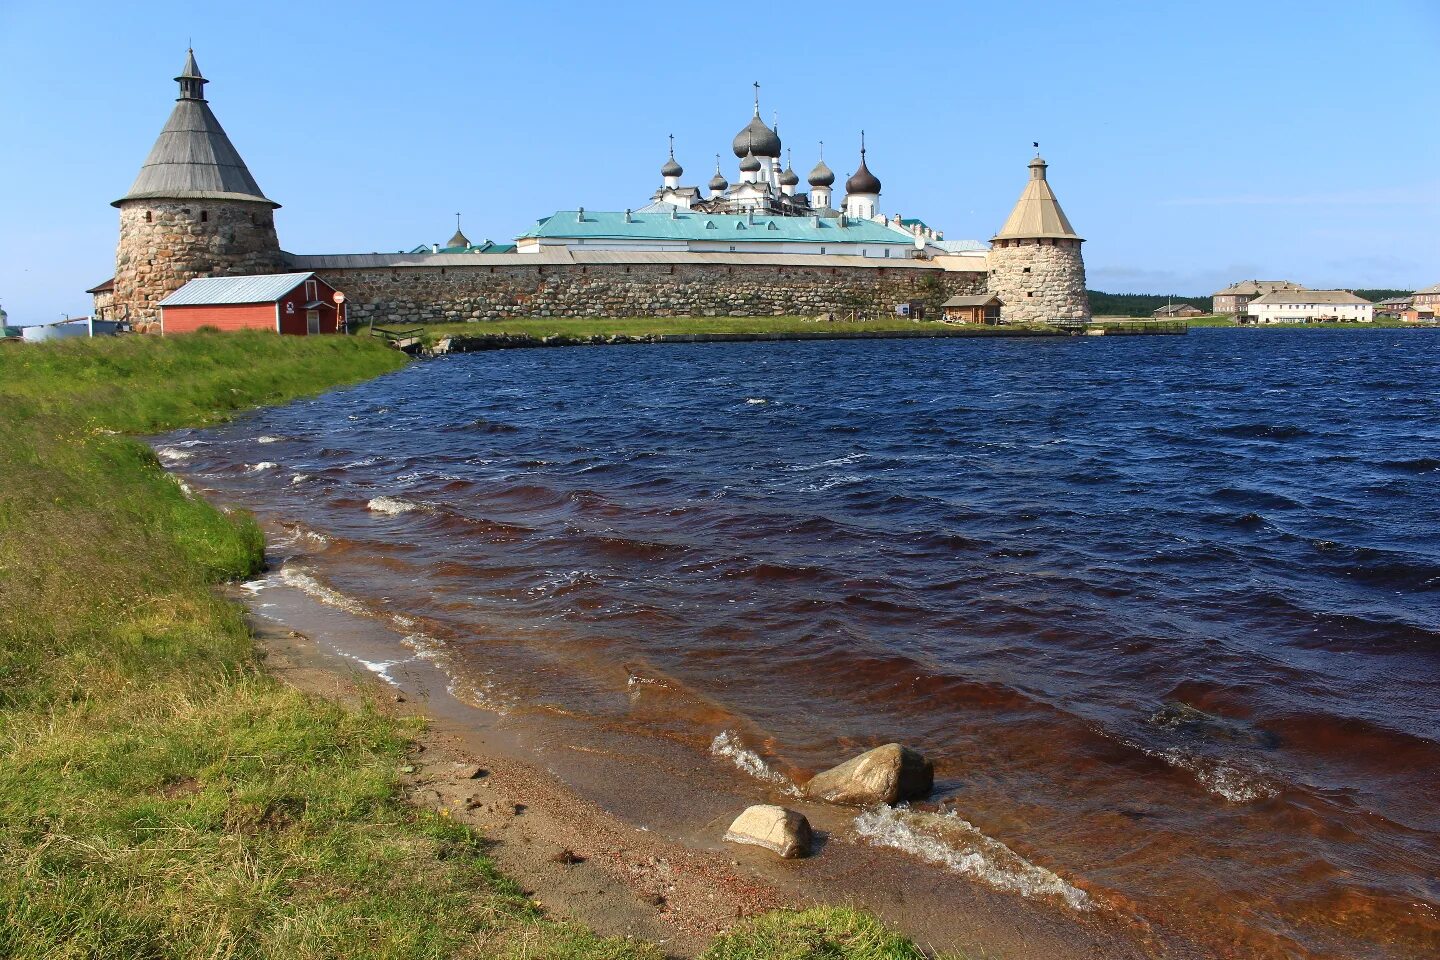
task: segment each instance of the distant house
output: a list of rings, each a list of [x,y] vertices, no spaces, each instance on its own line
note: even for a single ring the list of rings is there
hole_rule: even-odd
[[[107,319],[117,319],[111,317],[115,287],[114,279],[113,277],[100,284],[87,290],[86,293],[91,294],[93,298],[94,316]]]
[[[1262,295],[1249,302],[1247,306],[1249,315],[1256,323],[1374,322],[1374,304],[1348,291],[1338,290],[1279,290]]]
[[[1440,283],[1417,291],[1414,295],[1411,305],[1402,315],[1403,319],[1413,322],[1435,322],[1440,316]]]
[[[942,304],[942,316],[944,321],[954,323],[977,323],[994,325],[1000,323],[1001,300],[993,294],[953,296]]]
[[[1384,299],[1375,305],[1375,312],[1377,316],[1383,315],[1394,317],[1402,317],[1414,304],[1414,296],[1403,296]]]
[[[1153,316],[1158,319],[1169,319],[1199,316],[1204,315],[1204,311],[1188,303],[1166,305],[1153,311]]]
[[[1300,285],[1287,281],[1271,281],[1247,280],[1235,284],[1213,295],[1213,308],[1215,313],[1242,316],[1247,313],[1246,306],[1256,298],[1275,291],[1304,289]]]
[[[313,273],[288,273],[275,275],[198,278],[190,281],[160,302],[161,334],[194,332],[205,326],[226,330],[257,329],[292,335],[336,333],[343,321],[343,305],[335,302],[336,290]]]

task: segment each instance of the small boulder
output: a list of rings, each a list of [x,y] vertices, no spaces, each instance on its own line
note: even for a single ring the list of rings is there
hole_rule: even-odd
[[[933,763],[914,750],[896,743],[891,743],[868,751],[812,778],[804,789],[807,797],[832,803],[861,806],[878,803],[892,804],[927,797],[933,788],[934,777]]]
[[[787,859],[803,857],[809,853],[812,839],[812,831],[806,818],[798,812],[774,805],[752,805],[734,820],[724,837],[726,841],[760,846],[770,850]]]

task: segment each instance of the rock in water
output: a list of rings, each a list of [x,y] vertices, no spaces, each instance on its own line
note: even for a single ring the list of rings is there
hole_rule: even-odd
[[[723,839],[730,842],[761,846],[778,854],[784,859],[803,857],[810,851],[812,833],[807,819],[798,812],[774,805],[752,805],[734,820]]]
[[[871,750],[814,777],[804,788],[807,797],[832,803],[862,806],[877,803],[889,804],[927,797],[933,788],[934,777],[933,763],[914,750],[896,743],[891,743]]]

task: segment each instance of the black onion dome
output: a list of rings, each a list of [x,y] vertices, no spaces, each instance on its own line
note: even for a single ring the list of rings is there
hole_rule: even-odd
[[[868,169],[863,150],[859,169],[846,181],[846,189],[849,194],[879,194],[881,190],[881,181]]]
[[[732,149],[736,157],[743,158],[747,152],[753,151],[756,156],[778,158],[781,154],[781,141],[777,133],[765,124],[757,114],[735,137],[732,143]]]
[[[829,187],[834,184],[836,177],[833,171],[821,159],[808,175],[808,182],[811,186],[820,187]]]
[[[762,167],[761,162],[753,152],[747,152],[739,165],[742,172],[758,172]]]
[[[722,174],[717,171],[709,182],[709,189],[716,193],[725,191],[729,185]]]
[[[785,169],[781,174],[779,180],[780,185],[785,186],[795,186],[800,182],[798,176],[788,164]]]
[[[678,177],[682,176],[684,172],[683,167],[672,157],[661,167],[661,173],[662,177]]]

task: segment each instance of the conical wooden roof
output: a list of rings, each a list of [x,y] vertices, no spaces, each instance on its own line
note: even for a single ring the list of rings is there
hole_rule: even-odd
[[[279,208],[279,204],[266,198],[206,101],[198,95],[204,83],[191,52],[180,77],[181,95],[142,168],[127,194],[112,204],[117,206],[124,201],[142,199],[206,199],[255,201]]]
[[[1067,219],[1046,179],[1046,162],[1037,156],[1030,162],[1031,178],[1004,225],[993,239],[1021,239],[1054,238],[1080,239]]]

